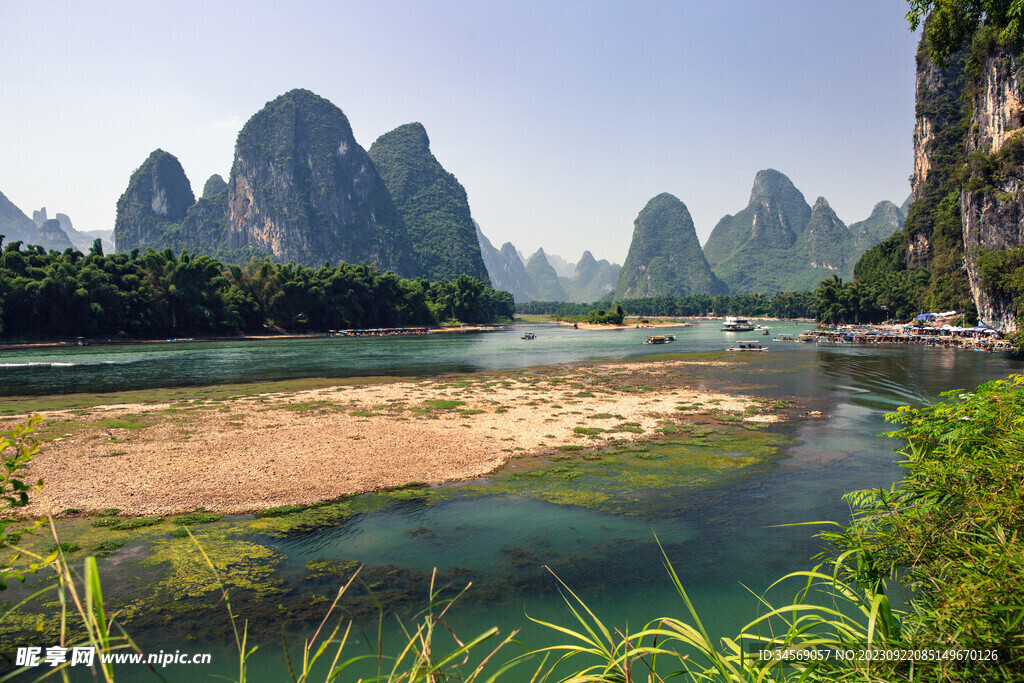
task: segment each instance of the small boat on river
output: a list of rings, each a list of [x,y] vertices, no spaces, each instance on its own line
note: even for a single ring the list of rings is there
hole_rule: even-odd
[[[665,335],[663,336],[648,336],[646,340],[641,343],[645,344],[663,344],[670,343],[676,340],[674,335]]]
[[[740,342],[731,346],[727,349],[728,351],[747,352],[768,352],[769,347],[754,343],[746,342]]]
[[[535,340],[536,338],[536,334],[531,332],[526,332],[521,338],[521,339],[526,340]]]

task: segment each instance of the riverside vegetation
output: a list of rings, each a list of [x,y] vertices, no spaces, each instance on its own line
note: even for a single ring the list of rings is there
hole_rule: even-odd
[[[890,435],[903,440],[905,478],[890,489],[849,493],[852,522],[821,534],[832,545],[815,568],[785,576],[773,588],[795,585],[793,602],[775,607],[762,597],[763,611],[733,638],[712,639],[667,558],[665,570],[687,609],[687,615],[657,618],[635,633],[606,625],[563,583],[561,587],[573,625],[535,621],[552,633],[550,645],[516,655],[515,630],[501,638],[496,627],[461,641],[447,628],[454,601],[467,592],[444,590],[431,579],[426,611],[405,632],[405,642],[366,658],[344,654],[353,626],[331,616],[359,570],[350,568],[319,627],[288,662],[293,680],[341,680],[359,660],[370,659],[380,681],[432,681],[522,679],[525,671],[535,681],[619,681],[666,680],[671,674],[692,681],[1011,681],[1024,674],[1024,558],[1019,541],[1024,521],[1024,483],[1020,466],[1024,429],[1018,416],[1024,411],[1024,376],[1012,376],[968,392],[948,392],[946,400],[924,409],[903,408],[888,417],[901,428]],[[106,610],[95,554],[86,559],[80,575],[67,558],[77,549],[59,542],[51,519],[55,543],[49,555],[31,554],[34,571],[54,571],[56,591],[66,643],[90,644],[104,651],[139,648]],[[865,647],[948,651],[974,648],[994,654],[994,660],[974,661],[944,657],[932,662],[846,660],[763,662],[752,652],[762,649],[859,649]],[[31,491],[21,476],[34,451],[29,423],[4,434],[0,440],[4,464],[4,507],[21,506]],[[221,597],[238,647],[237,681],[250,679],[247,661],[253,651],[246,624],[234,616],[228,583],[200,542],[192,572],[206,572]],[[895,609],[887,595],[897,579],[913,591],[907,610]],[[181,521],[182,536],[190,536],[189,524],[213,521],[197,514]],[[4,623],[16,618],[25,603],[3,613]],[[18,542],[11,527],[3,527],[5,545]],[[103,680],[115,680],[113,669],[103,665],[98,673]]]
[[[105,256],[98,240],[87,255],[71,248],[60,253],[36,246],[23,249],[20,242],[7,243],[0,257],[0,337],[37,338],[118,335],[137,337],[253,333],[274,329],[302,332],[333,329],[435,325],[446,320],[484,323],[511,318],[515,310],[511,295],[465,275],[442,281],[408,280],[366,264],[308,267],[253,258],[246,266],[225,265],[208,256],[147,249]]]

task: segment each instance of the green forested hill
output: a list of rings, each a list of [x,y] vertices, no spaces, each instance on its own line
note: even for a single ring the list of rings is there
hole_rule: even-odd
[[[421,123],[411,123],[399,127],[379,137],[368,152],[390,193],[405,223],[422,271],[428,278],[447,278],[463,273],[485,282],[489,277],[482,258],[466,192],[455,176],[444,169],[431,152],[426,131]]]
[[[725,293],[725,288],[711,271],[700,247],[692,219],[685,205],[679,199],[668,193],[662,193],[649,201],[636,218],[631,245],[626,259],[618,275],[616,290],[616,299],[637,298],[663,295],[682,296],[695,293],[718,294]]]
[[[568,296],[559,280],[557,273],[548,261],[543,249],[539,249],[526,262],[525,269],[536,289],[536,299],[547,301],[568,301]]]

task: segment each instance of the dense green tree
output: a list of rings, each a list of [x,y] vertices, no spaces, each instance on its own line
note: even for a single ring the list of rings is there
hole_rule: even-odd
[[[1024,0],[908,0],[909,9],[906,16],[914,32],[924,23],[923,39],[933,60],[942,67],[946,67],[951,57],[973,37],[979,28],[987,26],[997,29],[1003,42],[1019,41],[1021,37],[1021,16],[1024,9]]]
[[[294,331],[432,325],[441,320],[487,323],[513,317],[515,303],[510,295],[463,274],[451,281],[405,280],[367,264],[311,267],[253,258],[244,268],[236,265],[225,266],[210,256],[150,249],[106,256],[98,243],[85,255],[70,248],[61,253],[11,242],[0,254],[0,334],[5,338],[53,338],[111,336],[151,337],[259,332],[269,328]]]

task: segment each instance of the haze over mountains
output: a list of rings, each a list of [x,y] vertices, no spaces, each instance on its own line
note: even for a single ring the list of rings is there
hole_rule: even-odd
[[[32,213],[34,217],[30,218],[0,191],[0,235],[4,235],[4,243],[8,244],[18,241],[28,244],[38,244],[49,250],[63,251],[67,248],[73,248],[86,252],[97,238],[105,242],[105,246],[110,246],[112,233],[108,230],[79,231],[74,228],[71,219],[66,214],[57,213],[54,219],[48,219],[46,207]]]
[[[473,219],[465,187],[433,155],[426,129],[419,123],[408,123],[379,137],[367,152],[355,139],[345,114],[335,105],[307,90],[295,89],[275,98],[249,119],[239,133],[229,177],[210,176],[198,200],[177,157],[158,148],[134,172],[118,202],[113,237],[118,252],[148,247],[209,254],[228,262],[244,263],[254,256],[316,267],[324,264],[369,262],[405,277],[448,279],[465,274],[512,293],[516,300],[592,302],[600,299],[807,290],[834,274],[848,280],[861,254],[902,227],[907,207],[881,201],[867,219],[847,226],[820,196],[812,206],[785,175],[769,168],[756,174],[747,207],[718,221],[702,250],[693,221],[683,201],[667,192],[657,195],[644,206],[634,222],[632,242],[624,266],[597,259],[584,247],[576,265],[540,249],[527,258],[509,241],[496,249]],[[44,208],[30,219],[0,193],[0,232],[12,240],[40,243],[48,249],[88,248],[95,233],[78,233],[63,213],[48,221]]]

